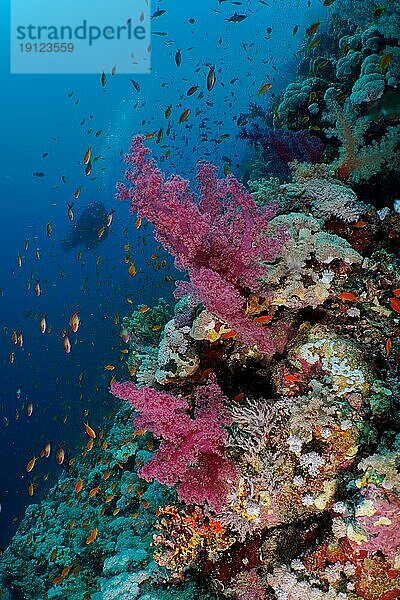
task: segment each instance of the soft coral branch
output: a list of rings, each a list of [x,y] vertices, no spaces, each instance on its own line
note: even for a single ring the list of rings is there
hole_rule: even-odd
[[[177,491],[180,499],[188,503],[204,504],[206,501],[215,511],[220,509],[229,489],[228,480],[236,479],[236,469],[227,459],[224,454],[224,444],[226,440],[226,433],[222,426],[230,424],[230,418],[224,406],[225,399],[215,377],[211,377],[205,386],[198,387],[196,393],[194,418],[189,417],[187,401],[183,398],[149,388],[138,388],[131,382],[112,384],[111,391],[116,397],[127,400],[141,413],[135,420],[135,426],[139,429],[151,430],[156,437],[161,439],[160,447],[154,455],[139,471],[139,475],[149,481],[156,479],[161,483],[169,485],[177,485]]]
[[[131,150],[126,159],[127,165],[135,165],[125,175],[130,185],[118,184],[118,198],[131,200],[131,211],[153,223],[156,237],[174,257],[177,268],[188,271],[194,288],[200,300],[205,303],[208,309],[237,330],[245,343],[256,343],[261,351],[272,353],[274,349],[268,331],[255,325],[244,313],[245,297],[249,292],[261,294],[267,291],[263,289],[262,280],[266,273],[265,263],[272,262],[277,255],[286,236],[281,230],[275,238],[266,237],[268,222],[273,213],[273,206],[258,207],[251,196],[233,175],[218,180],[216,168],[206,163],[200,163],[197,176],[199,199],[191,192],[188,182],[175,174],[166,179],[143,144],[143,137],[135,137],[132,142]],[[213,295],[207,287],[210,281],[221,293]],[[230,297],[234,303],[230,309],[227,301]]]

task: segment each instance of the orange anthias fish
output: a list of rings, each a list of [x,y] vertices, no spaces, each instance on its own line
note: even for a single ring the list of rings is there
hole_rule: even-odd
[[[47,458],[50,456],[51,450],[51,444],[52,443],[48,442],[47,443],[40,453],[40,457],[43,458],[43,457]]]
[[[264,94],[269,91],[272,87],[272,83],[264,83],[260,88],[257,93],[259,96]]]
[[[400,300],[396,297],[392,297],[389,301],[391,307],[394,312],[400,313]]]
[[[138,313],[140,314],[144,314],[145,313],[150,309],[149,306],[145,305],[138,309]]]
[[[186,94],[188,95],[186,96],[190,96],[192,95],[197,91],[199,86],[197,85],[193,85],[195,86],[190,87]]]
[[[76,312],[75,312],[71,315],[69,323],[71,329],[73,333],[76,333],[78,331],[80,324],[80,318],[78,313]]]
[[[93,488],[90,490],[88,495],[90,499],[96,495],[100,488],[98,486],[94,488]]]
[[[263,315],[255,318],[254,321],[257,323],[266,324],[270,322],[273,318],[271,315]]]
[[[83,485],[83,481],[81,478],[75,485],[75,492],[78,493],[82,490]]]
[[[89,145],[88,148],[84,155],[83,161],[84,165],[88,165],[91,159],[91,148]]]
[[[303,383],[306,381],[297,375],[293,374],[287,374],[289,375],[284,375],[284,380],[289,382],[292,383]]]
[[[86,544],[90,544],[94,542],[96,539],[98,535],[98,529],[96,528],[94,529],[93,529],[89,536],[88,536],[86,540]]]
[[[68,354],[71,352],[71,345],[70,341],[66,332],[64,330],[63,335],[63,344],[65,352]]]
[[[386,341],[385,346],[386,355],[389,356],[390,354],[391,349],[392,345],[392,340],[389,336]]]
[[[44,316],[43,315],[40,321],[40,329],[42,334],[44,334],[45,333],[47,328],[46,317]]]
[[[36,461],[36,457],[35,456],[30,460],[29,460],[26,466],[26,469],[28,473],[32,471],[35,465]]]
[[[60,465],[62,465],[64,461],[65,457],[65,452],[63,447],[61,446],[60,446],[57,451],[56,456],[57,463]]]
[[[234,338],[237,334],[237,332],[235,331],[228,331],[230,332],[223,333],[221,337],[221,339],[230,339]]]
[[[128,272],[131,277],[134,277],[136,275],[137,271],[134,263],[130,263],[132,264],[129,266]]]
[[[315,34],[318,30],[320,26],[321,23],[318,19],[318,21],[309,26],[306,30],[306,32],[307,36],[311,36]]]
[[[350,292],[343,292],[338,295],[338,298],[344,301],[355,302],[359,301],[359,297],[355,294]]]
[[[191,110],[188,108],[183,111],[179,118],[179,124],[181,124],[185,122],[188,118],[190,114]]]
[[[85,423],[85,429],[87,434],[90,438],[94,439],[96,438],[96,434],[92,427],[87,423]]]

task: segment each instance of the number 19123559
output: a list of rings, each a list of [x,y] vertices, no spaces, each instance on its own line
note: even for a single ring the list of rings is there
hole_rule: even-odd
[[[25,43],[20,43],[19,46],[21,52],[30,53],[62,53],[73,52],[75,48],[73,42],[67,43],[50,42],[44,43],[46,42],[34,43],[27,42]]]

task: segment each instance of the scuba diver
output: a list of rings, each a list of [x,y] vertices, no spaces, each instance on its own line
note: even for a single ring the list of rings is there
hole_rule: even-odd
[[[107,237],[108,233],[108,229],[111,224],[114,210],[108,212],[102,202],[96,201],[85,208],[73,226],[69,236],[62,243],[62,247],[64,251],[68,251],[80,245],[84,244],[87,250],[91,250],[95,248],[99,242]]]

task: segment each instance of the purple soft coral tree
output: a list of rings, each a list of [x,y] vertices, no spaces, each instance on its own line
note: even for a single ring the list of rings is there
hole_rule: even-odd
[[[322,161],[324,145],[320,139],[306,130],[295,131],[283,129],[274,129],[268,126],[255,122],[248,128],[242,128],[239,138],[248,140],[251,145],[262,148],[263,161],[268,165],[268,170],[270,175],[278,175],[285,179],[290,175],[289,163],[295,160],[314,164]]]
[[[130,199],[132,212],[150,221],[154,226],[156,237],[174,257],[177,268],[188,271],[191,285],[180,286],[204,304],[209,311],[214,313],[238,332],[245,343],[256,343],[260,351],[272,354],[276,349],[270,333],[245,316],[246,295],[250,293],[264,294],[262,280],[266,268],[264,263],[271,262],[277,256],[285,237],[283,232],[275,239],[266,236],[268,222],[273,214],[273,206],[258,207],[251,196],[234,176],[230,175],[221,180],[217,178],[217,168],[206,163],[199,163],[197,179],[200,196],[198,201],[190,189],[189,182],[176,175],[166,179],[154,160],[148,156],[150,151],[143,145],[143,137],[138,136],[133,139],[130,152],[126,157],[126,163],[135,167],[125,173],[130,186],[119,183],[117,197],[122,200]]]
[[[135,426],[139,429],[151,430],[156,437],[162,438],[160,447],[153,457],[140,469],[139,475],[149,481],[156,479],[161,483],[171,486],[177,484],[177,492],[182,501],[201,505],[207,502],[214,510],[219,511],[229,490],[228,480],[234,481],[237,475],[236,468],[224,457],[224,444],[226,440],[226,433],[222,426],[230,424],[230,417],[224,406],[224,398],[215,376],[211,376],[207,385],[197,387],[196,392],[194,419],[188,415],[188,405],[186,399],[149,388],[138,388],[131,382],[111,384],[111,392],[117,397],[129,401],[141,414],[135,420]]]

